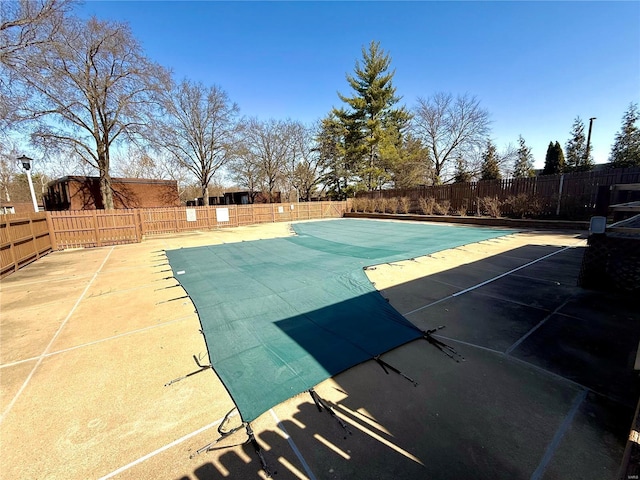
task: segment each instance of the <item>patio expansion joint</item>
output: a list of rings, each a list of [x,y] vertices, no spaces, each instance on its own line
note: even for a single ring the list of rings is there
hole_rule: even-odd
[[[585,390],[609,401],[632,408],[636,405],[629,405],[617,398],[613,397],[568,378],[522,359],[516,357],[510,354],[506,354],[505,352],[480,345],[475,344],[444,335],[434,334],[433,336],[436,338],[456,343],[494,354],[505,359],[532,369],[538,372],[561,382],[566,383],[579,390]]]
[[[580,407],[585,400],[589,392],[589,389],[584,389],[576,396],[569,411],[556,431],[543,456],[538,466],[531,476],[529,480],[539,480],[542,478],[547,467],[551,461],[561,442],[564,436],[570,428],[574,418]]]
[[[64,353],[82,348],[88,347],[127,336],[149,331],[156,328],[166,326],[192,318],[197,318],[197,314],[194,313],[176,318],[174,319],[127,332],[89,342],[52,352],[36,357],[32,357],[0,365],[0,369],[10,367],[37,360],[42,357],[46,358]]]
[[[15,404],[18,399],[26,388],[39,366],[40,366],[49,350],[62,331],[82,300],[108,260],[115,247],[116,246],[112,246],[97,270],[93,275],[91,279],[84,289],[71,309],[45,348],[43,352],[39,357],[24,382],[11,401],[7,406],[0,417],[0,424],[2,423]]]
[[[505,352],[506,355],[509,355],[517,348],[531,335],[545,324],[549,319],[566,305],[574,297],[573,295],[568,298],[555,309],[548,315],[510,346]]]
[[[26,286],[42,284],[44,283],[49,284],[52,282],[65,282],[68,280],[73,280],[90,279],[93,274],[79,274],[77,275],[71,275],[63,277],[53,279],[49,278],[40,280],[36,280],[27,282],[17,282],[14,284],[0,284],[0,292],[5,291],[16,289],[21,291]]]
[[[153,282],[154,283],[148,283],[134,287],[123,289],[110,290],[108,291],[95,294],[88,296],[87,299],[93,299],[103,297],[108,295],[125,293],[145,289],[145,288],[160,287],[157,285]],[[169,287],[162,287],[156,288],[158,291]],[[171,278],[166,281],[173,281],[175,284],[175,279]],[[171,285],[174,286],[180,286],[178,285]]]
[[[540,310],[546,312],[551,312],[548,308],[537,306],[511,299],[488,293],[483,292],[480,290],[473,293],[481,296],[497,300],[504,302],[526,307],[537,310]]]
[[[437,304],[475,290],[483,286],[505,277],[534,264],[575,247],[573,246],[567,246],[531,261],[525,264],[515,268],[484,281],[433,302],[410,311],[403,314],[405,317],[416,313]]]

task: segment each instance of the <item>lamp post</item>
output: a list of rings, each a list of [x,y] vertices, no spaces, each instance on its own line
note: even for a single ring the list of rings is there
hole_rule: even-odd
[[[590,121],[589,126],[587,141],[586,150],[585,161],[585,165],[588,164],[589,160],[590,146],[591,137],[593,121],[594,119],[595,121],[596,117],[592,117],[588,120]]]
[[[30,172],[33,160],[25,155],[20,156],[17,161],[21,162],[23,168],[25,169],[32,199],[35,213],[39,211],[34,189]]]

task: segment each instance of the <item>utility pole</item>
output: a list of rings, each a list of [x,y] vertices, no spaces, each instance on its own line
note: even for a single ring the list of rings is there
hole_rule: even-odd
[[[590,148],[590,142],[592,130],[593,120],[597,119],[595,118],[597,117],[592,117],[588,120],[590,121],[589,126],[587,141],[586,149],[586,153],[584,161],[585,161],[585,165],[588,164],[589,160]]]

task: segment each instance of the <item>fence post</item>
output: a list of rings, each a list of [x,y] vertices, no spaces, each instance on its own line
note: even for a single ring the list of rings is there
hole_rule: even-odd
[[[140,209],[136,209],[136,220],[139,222],[141,239],[143,238],[146,232],[143,213]]]
[[[46,214],[46,219],[49,232],[49,236],[52,250],[57,250],[57,244],[55,232],[54,223],[51,214],[51,212],[47,211]]]
[[[92,218],[94,225],[95,238],[95,242],[98,247],[102,246],[101,238],[100,237],[100,233],[98,225],[97,214],[96,210],[92,210]]]
[[[9,216],[7,216],[6,224],[5,229],[6,227],[7,238],[9,245],[10,255],[13,262],[13,270],[14,272],[18,271],[18,263],[15,250],[14,242],[11,233],[12,232],[11,223]]]
[[[561,174],[560,178],[559,187],[558,199],[556,212],[556,216],[560,215],[561,204],[561,200],[562,196],[564,179],[564,174]]]
[[[34,232],[33,223],[33,216],[36,214],[29,214],[29,227],[31,235],[31,241],[33,249],[36,255],[36,259],[40,259],[39,249],[37,248],[36,241],[36,237]]]
[[[140,231],[140,228],[138,220],[138,210],[136,209],[132,211],[132,220],[134,224],[136,237],[136,242],[141,244],[142,238]]]

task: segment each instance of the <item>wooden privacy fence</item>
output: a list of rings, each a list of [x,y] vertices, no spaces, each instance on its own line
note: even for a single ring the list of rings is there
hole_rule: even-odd
[[[538,202],[539,217],[563,217],[575,220],[588,219],[594,212],[599,190],[615,184],[640,183],[640,166],[622,169],[614,169],[523,178],[514,178],[404,189],[394,189],[360,193],[357,198],[377,198],[408,197],[412,202],[412,211],[418,212],[418,198],[433,197],[439,203],[448,201],[453,212],[465,210],[467,214],[477,214],[480,209],[480,199],[487,197],[497,198],[502,201],[523,194]]]
[[[52,250],[52,245],[46,212],[41,213],[0,215],[0,277],[3,277],[36,260]]]
[[[249,225],[253,224],[342,217],[347,208],[347,201],[341,202],[321,202],[274,204],[230,205],[202,207],[152,208],[148,209],[46,212],[51,225],[51,240],[52,248],[57,250],[70,248],[102,246],[141,242],[144,235],[148,235]]]

